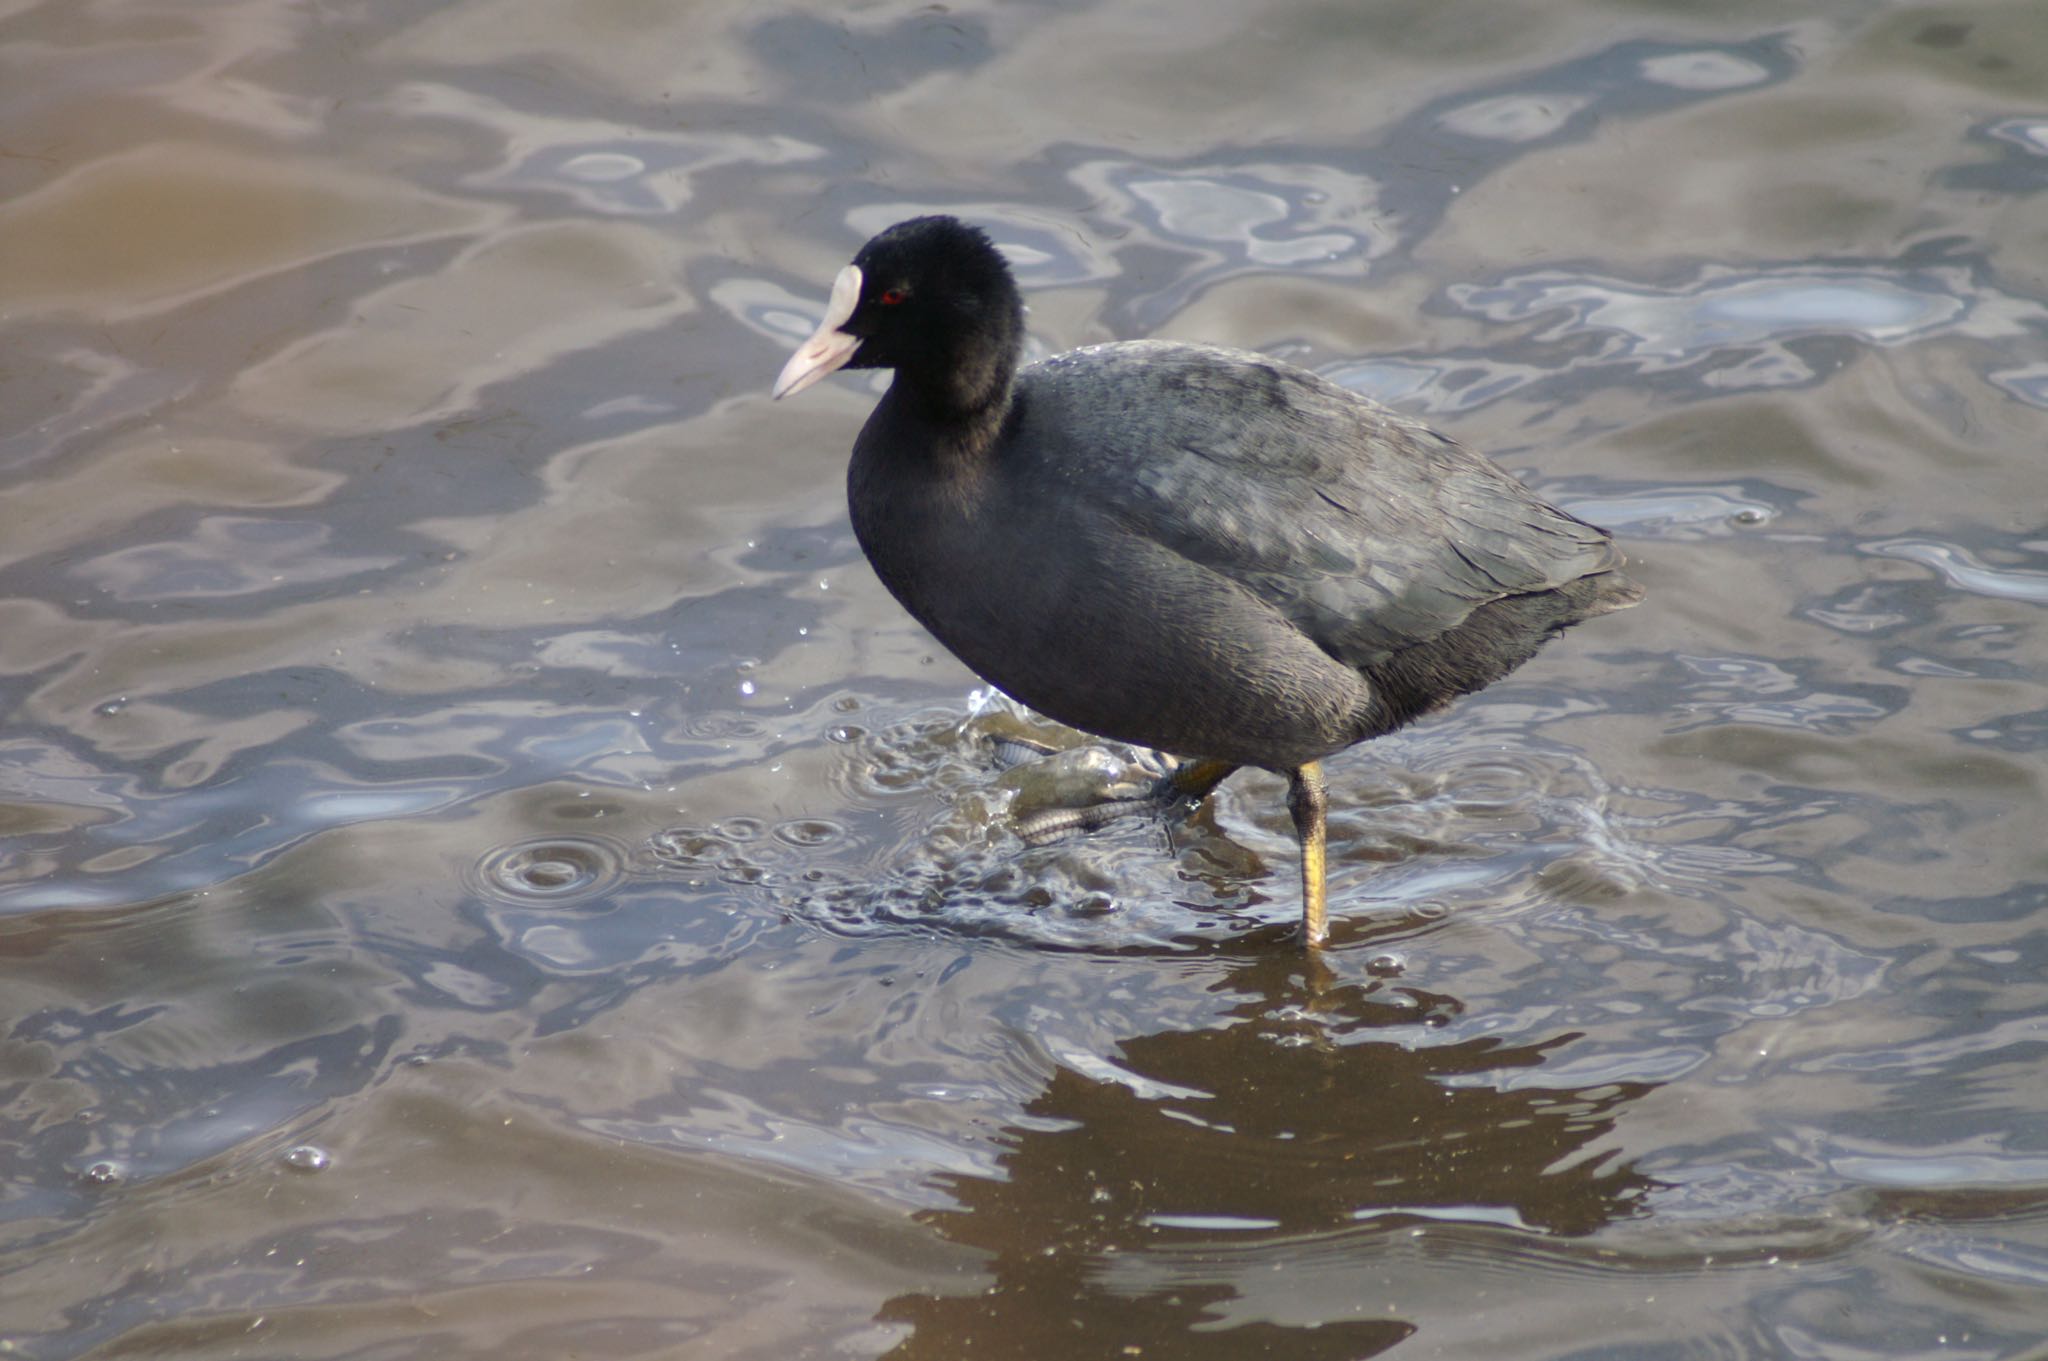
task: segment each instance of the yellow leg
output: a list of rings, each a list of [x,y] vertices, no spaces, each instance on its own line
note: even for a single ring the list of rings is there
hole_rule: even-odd
[[[1300,844],[1303,904],[1302,937],[1305,945],[1312,950],[1323,945],[1327,934],[1325,887],[1326,869],[1326,794],[1319,763],[1309,762],[1291,772],[1288,805]]]
[[[1177,765],[1166,779],[1174,792],[1181,797],[1199,801],[1239,767],[1230,763],[1216,760],[1190,760]]]

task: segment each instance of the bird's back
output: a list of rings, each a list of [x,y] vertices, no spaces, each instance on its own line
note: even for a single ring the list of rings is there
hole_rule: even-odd
[[[1128,342],[1076,351],[1032,366],[1019,374],[1017,414],[1004,453],[1028,464],[1033,485],[1062,487],[1077,506],[1093,508],[1195,565],[1236,581],[1280,612],[1334,657],[1362,668],[1452,630],[1480,606],[1504,597],[1545,591],[1617,569],[1623,560],[1604,532],[1548,504],[1488,459],[1317,375],[1257,354],[1166,342]]]

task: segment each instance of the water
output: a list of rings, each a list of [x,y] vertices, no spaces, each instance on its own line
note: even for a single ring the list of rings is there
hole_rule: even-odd
[[[0,6],[0,695],[0,1346],[21,1357],[1827,1357],[2035,1357],[2048,1330],[2048,857],[2040,846],[2048,302],[2038,267],[2048,156],[2048,33],[2029,6],[1316,5],[870,6],[851,11],[474,0],[439,6],[24,2]],[[771,408],[765,387],[867,232],[928,209],[974,217],[1013,252],[1044,351],[1129,335],[1199,338],[1277,352],[1437,422],[1621,536],[1651,594],[1449,714],[1331,763],[1333,950],[1309,962],[1285,942],[1298,907],[1280,782],[1243,774],[1186,825],[1141,820],[1028,846],[1006,820],[1032,793],[997,747],[1017,726],[880,591],[845,529],[840,473],[870,391],[853,376]]]

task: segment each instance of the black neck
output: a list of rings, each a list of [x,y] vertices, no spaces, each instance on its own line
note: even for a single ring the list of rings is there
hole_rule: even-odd
[[[912,375],[900,371],[869,419],[862,439],[871,433],[881,438],[881,448],[894,452],[911,448],[939,463],[959,465],[973,463],[989,450],[1000,433],[1012,407],[1012,390],[1007,378],[995,392],[984,391],[970,398],[960,392],[918,383]]]
[[[1014,378],[1022,343],[1013,333],[990,337],[943,363],[905,363],[898,366],[885,402],[894,408],[891,420],[917,422],[947,446],[969,452],[985,448],[1001,429],[1012,405]]]

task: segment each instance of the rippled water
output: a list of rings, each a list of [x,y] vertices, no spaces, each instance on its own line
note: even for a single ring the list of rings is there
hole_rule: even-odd
[[[394,1357],[2037,1357],[2048,1328],[2048,856],[2041,848],[2048,395],[2048,28],[2027,4],[1686,6],[1659,3],[762,7],[755,4],[0,2],[0,1349],[22,1356]],[[1151,334],[1264,348],[1436,421],[1624,538],[1651,600],[1582,629],[1493,691],[1331,764],[1333,949],[1311,962],[1291,947],[1294,855],[1279,780],[1243,774],[1198,815],[1028,844],[1014,822],[1041,795],[1009,739],[1073,742],[995,704],[881,592],[844,525],[841,470],[871,388],[853,377],[771,408],[764,389],[866,233],[929,209],[986,223],[1017,262],[1041,349]]]

